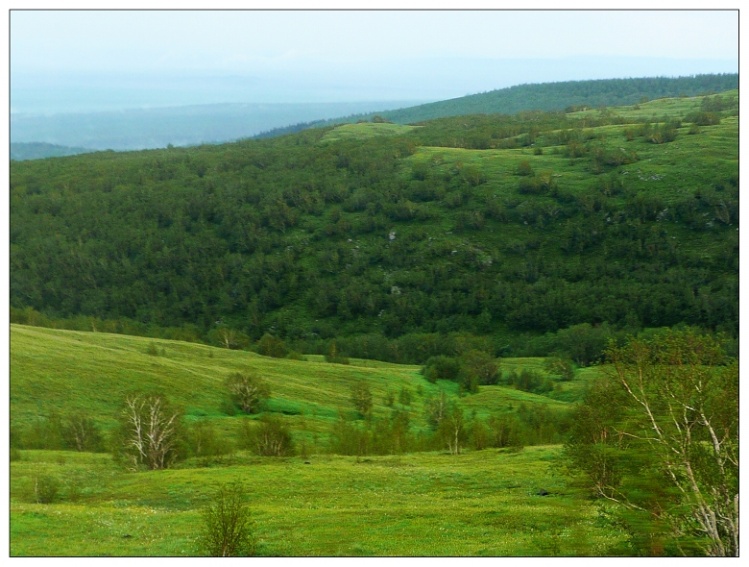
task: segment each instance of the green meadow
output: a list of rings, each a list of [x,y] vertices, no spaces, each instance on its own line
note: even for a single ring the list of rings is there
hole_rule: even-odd
[[[131,472],[115,461],[110,453],[22,449],[10,465],[11,556],[192,556],[201,553],[196,542],[202,526],[201,514],[217,485],[241,481],[249,494],[258,556],[508,556],[603,555],[621,536],[600,519],[595,504],[566,477],[559,445],[468,449],[457,455],[438,450],[389,455],[333,455],[327,442],[332,425],[343,416],[356,420],[348,395],[349,384],[362,379],[370,385],[374,398],[373,420],[392,410],[382,402],[387,391],[408,387],[415,393],[410,408],[414,430],[428,430],[421,416],[426,399],[441,389],[473,415],[495,415],[520,404],[563,408],[567,403],[501,386],[482,387],[478,395],[460,396],[454,383],[429,383],[414,366],[352,360],[348,365],[327,363],[319,357],[296,361],[182,342],[88,332],[78,332],[11,325],[11,430],[25,430],[47,415],[81,412],[94,417],[104,432],[112,432],[123,397],[135,390],[162,393],[184,410],[184,422],[209,421],[225,438],[235,438],[241,418],[222,412],[223,380],[231,372],[252,369],[267,379],[273,391],[264,413],[279,415],[304,451],[289,457],[262,457],[241,449],[211,459],[191,457],[166,470]],[[37,503],[33,488],[40,479],[55,479],[58,493],[52,503]],[[505,369],[542,368],[542,359],[507,359]]]
[[[559,458],[559,447],[529,447],[520,452],[476,451],[457,456],[435,453],[360,458],[318,454],[307,458],[259,458],[240,453],[220,465],[201,467],[186,462],[177,469],[139,473],[126,473],[103,454],[31,451],[11,466],[11,554],[15,556],[192,556],[200,553],[195,543],[201,527],[201,509],[208,504],[212,490],[219,484],[241,480],[249,492],[258,556],[500,556],[603,555],[620,536],[598,518],[596,507],[567,485],[564,476],[554,469]],[[60,503],[31,504],[25,495],[40,471],[64,478]],[[550,494],[539,496],[541,488]]]

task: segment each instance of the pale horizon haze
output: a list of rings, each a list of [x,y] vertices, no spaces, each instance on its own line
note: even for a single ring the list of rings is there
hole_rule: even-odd
[[[220,103],[239,103],[442,100],[519,84],[575,80],[738,72],[739,26],[737,10],[474,10],[359,11],[197,10],[15,10],[10,11],[10,112],[65,112],[136,107]]]

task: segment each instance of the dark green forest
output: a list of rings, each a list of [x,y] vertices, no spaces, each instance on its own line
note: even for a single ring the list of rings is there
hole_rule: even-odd
[[[736,91],[712,96],[688,96],[632,106],[460,116],[420,122],[407,129],[378,117],[377,122],[316,128],[281,137],[224,144],[123,153],[110,152],[10,163],[10,283],[11,321],[175,338],[245,348],[270,335],[303,352],[329,352],[332,346],[343,355],[420,363],[437,354],[454,355],[467,340],[499,356],[565,354],[581,365],[596,361],[609,338],[650,328],[690,326],[736,338],[738,329],[738,100]],[[694,87],[712,93],[711,84]]]
[[[687,77],[658,77],[573,81],[537,84],[524,84],[440,102],[426,104],[406,109],[387,111],[382,115],[395,122],[406,123],[443,117],[479,113],[495,113],[514,114],[529,110],[553,111],[580,108],[596,108],[636,104],[655,99],[678,96],[693,96],[725,91],[738,88],[738,74],[725,74],[721,75],[699,75]]]

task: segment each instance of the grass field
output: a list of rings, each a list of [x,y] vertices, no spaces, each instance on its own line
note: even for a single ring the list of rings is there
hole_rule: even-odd
[[[443,381],[433,384],[424,379],[418,366],[398,365],[353,359],[348,365],[326,363],[321,357],[309,356],[309,360],[301,361],[264,357],[251,352],[230,350],[183,342],[120,335],[59,330],[11,325],[11,424],[20,428],[54,412],[83,412],[92,417],[105,429],[111,428],[125,395],[137,391],[167,394],[172,402],[183,408],[188,420],[205,419],[220,427],[231,419],[221,410],[225,399],[224,381],[230,373],[253,370],[269,381],[272,392],[267,409],[310,431],[324,432],[342,413],[346,416],[355,414],[350,399],[350,387],[358,381],[367,382],[373,394],[373,417],[389,415],[391,409],[383,403],[387,393],[409,388],[414,394],[410,411],[419,415],[423,414],[425,400],[443,390],[457,399],[458,387],[454,382]],[[478,406],[489,412],[501,411],[509,402],[558,406],[562,403],[548,398],[507,388],[487,387],[478,396],[461,398],[467,407]],[[526,367],[539,369],[539,359],[507,359],[507,369]]]
[[[226,438],[236,434],[235,418],[221,411],[223,379],[231,372],[252,368],[268,380],[273,394],[267,410],[283,417],[297,439],[310,435],[321,440],[298,457],[274,458],[239,451],[211,460],[190,458],[169,470],[129,473],[107,453],[40,450],[21,450],[10,466],[11,555],[16,556],[190,556],[200,553],[195,543],[201,528],[201,512],[217,485],[241,480],[251,495],[251,505],[260,556],[505,556],[602,555],[620,536],[597,518],[596,507],[563,475],[559,446],[534,446],[523,449],[489,449],[452,455],[445,451],[362,457],[331,455],[323,441],[340,414],[351,412],[348,386],[356,380],[366,380],[374,394],[374,415],[387,416],[390,409],[383,404],[384,393],[405,387],[413,390],[412,415],[420,417],[426,398],[441,389],[478,417],[501,414],[514,404],[542,404],[554,409],[566,407],[564,402],[504,387],[483,387],[478,395],[459,397],[456,383],[427,383],[418,367],[352,360],[350,365],[331,364],[311,356],[305,361],[277,359],[196,344],[108,334],[67,331],[11,325],[11,427],[23,427],[53,413],[81,412],[93,417],[105,432],[112,429],[123,396],[136,389],[164,393],[185,410],[186,421],[207,420]],[[60,488],[54,503],[38,504],[34,496],[34,484],[39,479],[54,479]],[[543,359],[507,359],[505,369],[542,368]]]
[[[200,512],[217,484],[241,480],[251,495],[251,505],[259,556],[501,556],[602,555],[620,536],[598,519],[595,506],[569,487],[557,467],[559,447],[531,447],[515,453],[498,450],[477,451],[457,456],[431,453],[363,458],[322,455],[303,460],[296,458],[260,458],[240,453],[213,467],[200,467],[188,462],[175,469],[131,474],[116,466],[108,455],[46,451],[24,451],[22,460],[11,464],[11,554],[15,556],[49,555],[54,556],[182,556],[199,554],[196,542],[201,526]],[[60,503],[38,504],[28,502],[35,476],[41,474],[63,478]],[[550,494],[540,497],[542,488]]]

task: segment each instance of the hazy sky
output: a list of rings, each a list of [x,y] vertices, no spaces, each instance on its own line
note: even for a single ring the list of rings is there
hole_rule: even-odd
[[[53,91],[54,82],[84,74],[123,78],[133,75],[231,76],[254,81],[252,90],[236,94],[270,102],[276,100],[376,98],[430,99],[447,98],[521,83],[626,76],[671,75],[738,71],[738,11],[729,11],[321,11],[14,11],[10,18],[11,91],[17,103],[35,87]],[[231,90],[225,83],[216,83],[216,98]],[[643,58],[633,65],[631,58]]]
[[[461,56],[491,58],[526,58],[580,56],[586,54],[678,58],[737,59],[738,50],[738,13],[734,11],[310,11],[15,11],[11,12],[11,62],[14,70],[44,71],[75,70],[202,70],[244,72],[270,65],[290,66],[311,61],[329,64],[391,60],[401,57],[430,57]]]

